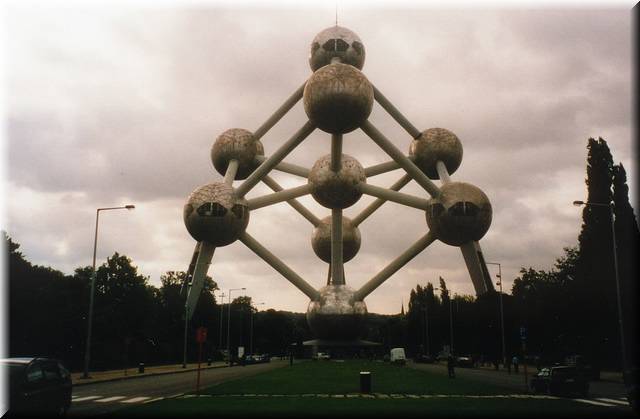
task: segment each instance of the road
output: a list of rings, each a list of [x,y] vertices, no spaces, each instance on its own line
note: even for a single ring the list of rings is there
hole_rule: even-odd
[[[509,374],[503,370],[496,371],[490,368],[464,368],[456,367],[455,372],[456,376],[472,380],[476,380],[491,384],[508,388],[524,393],[528,391],[525,385],[525,377],[522,368],[518,375],[514,373]],[[624,384],[618,382],[608,381],[590,381],[589,386],[589,397],[586,399],[593,404],[602,403],[603,399],[605,404],[610,404],[628,406],[626,399],[626,392]],[[412,368],[443,375],[447,375],[447,370],[446,365],[440,364],[417,364],[410,361],[407,365]],[[528,370],[528,380],[536,372],[535,368]],[[620,403],[621,399],[625,402]]]
[[[75,386],[73,392],[72,406],[68,414],[69,417],[89,417],[112,412],[139,403],[144,403],[160,399],[179,395],[186,392],[194,391],[196,384],[196,371],[189,371],[170,374],[132,378],[114,381]],[[274,360],[269,363],[243,366],[225,367],[201,370],[201,387],[215,385],[228,380],[254,375],[259,373],[288,365],[288,361]]]

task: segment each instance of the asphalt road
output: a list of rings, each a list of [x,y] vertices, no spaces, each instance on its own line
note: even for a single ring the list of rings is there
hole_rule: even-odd
[[[162,398],[175,396],[188,392],[195,391],[196,383],[196,371],[141,377],[73,387],[73,396],[71,408],[68,413],[68,417],[89,417],[111,412],[139,403],[144,403]],[[252,375],[288,365],[288,361],[274,360],[269,363],[252,365],[214,368],[201,371],[201,388],[217,384],[229,380]]]
[[[514,373],[510,374],[503,370],[496,371],[492,369],[484,368],[466,368],[456,367],[455,372],[456,376],[468,379],[478,380],[487,383],[512,389],[517,391],[526,392],[524,372],[521,367],[518,375]],[[626,398],[625,386],[621,383],[606,381],[590,381],[589,388],[589,398],[605,397]],[[409,362],[407,365],[412,368],[423,370],[443,375],[447,375],[447,369],[445,364],[424,364]],[[537,370],[534,368],[528,370],[528,376],[529,380]]]

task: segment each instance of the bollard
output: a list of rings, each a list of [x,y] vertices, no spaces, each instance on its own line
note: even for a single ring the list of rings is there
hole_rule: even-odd
[[[371,392],[371,373],[368,371],[361,371],[360,374],[360,392],[366,394],[372,393]]]
[[[145,372],[144,365],[144,363],[139,363],[138,372],[139,374],[140,372],[140,374]]]
[[[212,361],[211,358],[208,358],[207,364],[209,365],[207,366],[211,366]]]

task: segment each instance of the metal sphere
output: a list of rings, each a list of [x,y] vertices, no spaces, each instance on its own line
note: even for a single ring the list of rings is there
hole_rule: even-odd
[[[335,25],[320,32],[312,41],[309,62],[311,69],[315,71],[324,66],[330,64],[332,59],[338,57],[342,63],[351,65],[361,70],[363,66],[365,58],[365,49],[363,44],[358,35],[346,28]]]
[[[486,194],[474,185],[461,182],[451,182],[442,186],[439,194],[436,198],[432,198],[426,213],[426,220],[429,227],[434,233],[438,239],[447,244],[454,246],[459,246],[470,241],[476,241],[482,238],[489,229],[492,218],[492,207]]]
[[[216,246],[223,246],[233,243],[246,228],[249,221],[249,211],[246,200],[236,198],[232,187],[224,183],[211,183],[198,188],[191,193],[184,207],[183,214],[184,223],[188,231],[195,240],[208,242]]]
[[[325,155],[316,162],[311,169],[308,179],[308,183],[311,184],[311,193],[315,200],[326,208],[335,209],[344,209],[356,203],[362,195],[358,187],[360,183],[366,183],[366,178],[364,169],[356,159],[348,155],[342,154],[341,165],[341,169],[335,173],[331,168],[331,155]]]
[[[238,161],[238,170],[235,179],[246,179],[259,165],[255,157],[264,155],[264,149],[261,142],[254,139],[253,134],[249,131],[244,129],[234,128],[223,132],[215,141],[211,149],[211,159],[215,168],[221,175],[225,175],[229,162],[234,159]]]
[[[332,218],[330,216],[321,220],[321,224],[313,229],[312,241],[312,247],[316,255],[322,260],[328,263],[331,263],[331,234]],[[343,256],[343,262],[347,262],[355,257],[359,250],[361,245],[361,235],[358,228],[354,226],[351,220],[343,215],[342,220]]]
[[[310,328],[316,337],[320,339],[343,340],[350,340],[357,339],[361,334],[366,316],[367,312],[366,304],[362,301],[353,301],[354,290],[346,285],[329,285],[319,290],[320,296],[318,300],[312,301],[309,304],[306,316]]]
[[[334,63],[325,66],[315,72],[306,83],[303,95],[304,110],[309,118],[317,127],[326,132],[334,134],[342,134],[350,132],[359,127],[369,116],[371,112],[374,98],[373,87],[364,75],[354,67],[346,64]]]
[[[424,131],[419,138],[413,140],[410,146],[409,155],[417,166],[431,179],[439,179],[436,167],[437,161],[442,161],[445,165],[449,174],[453,174],[460,165],[462,160],[463,150],[461,142],[456,135],[447,129],[439,128],[431,128]]]

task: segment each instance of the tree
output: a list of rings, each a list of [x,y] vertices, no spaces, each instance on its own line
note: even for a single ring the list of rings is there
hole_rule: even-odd
[[[638,244],[640,240],[640,234],[634,212],[629,200],[626,172],[622,163],[613,167],[613,197],[615,216],[616,249],[617,251],[623,316],[625,331],[625,345],[628,354],[636,354],[637,311],[636,310],[638,286],[637,281],[637,258]],[[635,364],[635,358],[628,357]]]

